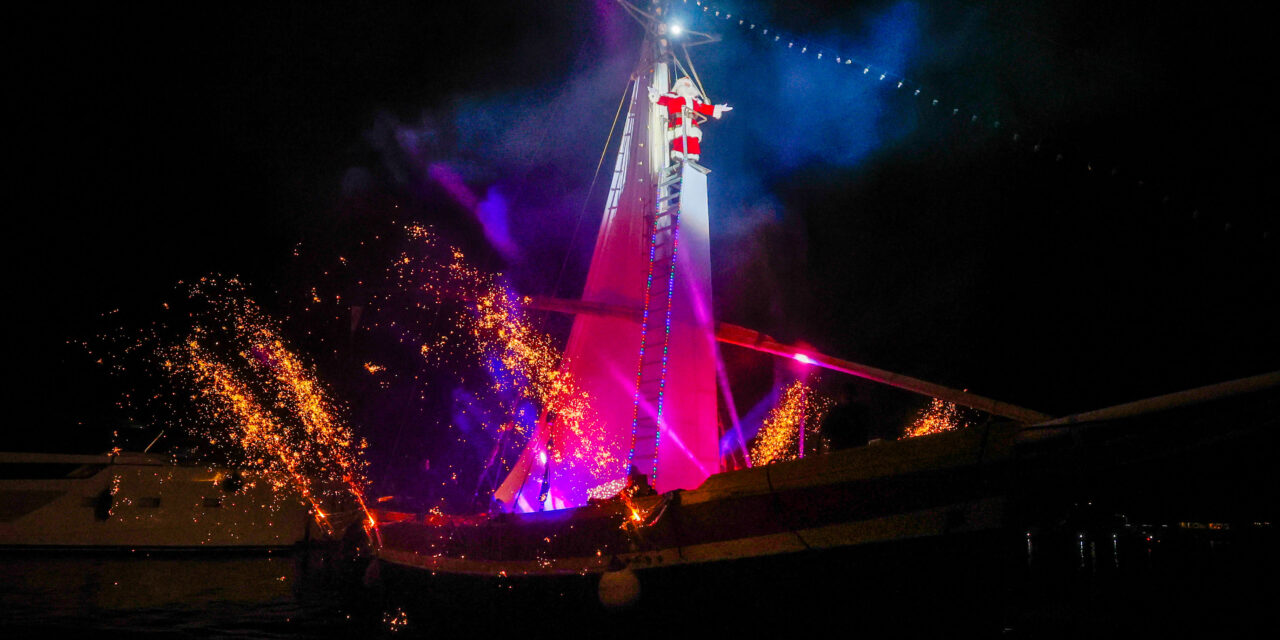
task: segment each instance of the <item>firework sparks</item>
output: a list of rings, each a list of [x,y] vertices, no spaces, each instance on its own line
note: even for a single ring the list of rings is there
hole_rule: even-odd
[[[331,399],[311,367],[285,342],[276,323],[267,317],[234,279],[222,284],[206,279],[189,291],[192,298],[207,301],[213,310],[209,317],[197,317],[189,336],[179,346],[163,349],[163,367],[181,383],[194,391],[190,397],[204,413],[201,434],[210,444],[235,453],[251,469],[261,472],[280,496],[295,490],[310,506],[318,524],[330,535],[335,533],[328,504],[353,498],[363,516],[365,526],[377,537],[376,524],[364,502],[366,464],[361,455],[366,445],[340,417],[339,406]]]
[[[600,500],[605,500],[617,496],[626,486],[627,482],[627,478],[623,477],[599,485],[591,489],[587,493],[589,499]]]
[[[818,436],[820,423],[832,405],[830,400],[818,394],[802,381],[797,380],[786,388],[777,404],[766,417],[751,449],[751,461],[758,466],[800,457],[800,432],[813,435],[806,438],[805,451],[817,450],[821,445]]]
[[[956,404],[934,398],[928,407],[924,409],[912,424],[908,426],[903,438],[916,437],[955,430],[969,425],[967,420],[961,416]]]
[[[199,396],[207,402],[212,416],[234,425],[235,432],[226,434],[227,439],[241,447],[251,465],[265,472],[265,476],[279,494],[295,488],[310,505],[318,523],[331,535],[333,531],[316,492],[312,490],[308,477],[300,471],[306,460],[301,460],[297,452],[280,445],[287,430],[271,412],[254,399],[254,393],[236,375],[230,368],[216,361],[197,343],[193,341],[186,345],[186,356],[181,367],[197,388]],[[216,444],[219,437],[215,434],[209,441]]]
[[[401,608],[397,608],[396,612],[383,612],[383,624],[387,631],[391,633],[397,633],[405,629],[409,623],[408,617],[405,611]]]
[[[569,443],[603,442],[604,430],[587,394],[569,372],[554,339],[534,326],[522,307],[528,301],[516,295],[498,274],[487,273],[469,264],[463,252],[455,247],[440,247],[430,230],[414,224],[406,229],[408,236],[426,248],[427,257],[415,258],[403,253],[393,264],[394,278],[404,288],[428,299],[421,307],[446,316],[434,335],[415,335],[422,357],[439,362],[458,355],[482,364],[489,382],[488,396],[502,406],[498,417],[486,421],[485,427],[495,439],[509,423],[521,439],[529,437],[530,421],[519,419],[520,405],[532,401],[550,439],[563,445],[549,451],[551,460],[570,477],[574,469],[587,467],[592,478],[607,479],[621,475],[621,452],[602,447],[580,447]]]
[[[644,526],[647,511],[638,506],[633,499],[632,490],[625,489],[617,494],[623,502],[625,509],[623,522],[620,526],[621,529],[636,532]]]
[[[603,430],[587,395],[565,370],[557,342],[533,324],[522,309],[526,301],[513,292],[502,276],[471,265],[462,251],[439,241],[430,228],[411,224],[386,239],[409,237],[389,264],[379,260],[385,279],[350,276],[364,290],[339,289],[344,283],[301,287],[297,301],[303,310],[350,322],[350,332],[380,331],[418,357],[405,359],[387,351],[355,361],[362,374],[377,377],[376,389],[398,392],[411,385],[421,401],[451,372],[457,376],[450,427],[457,435],[444,446],[462,445],[489,453],[494,471],[484,476],[501,478],[538,423],[561,447],[548,452],[558,469],[593,468],[598,482],[621,475],[621,452],[569,447],[567,443],[600,440]],[[347,410],[334,402],[308,361],[283,337],[282,324],[269,317],[236,280],[211,276],[183,286],[187,298],[159,324],[136,336],[99,336],[112,352],[99,360],[114,373],[124,374],[122,353],[142,362],[129,363],[131,383],[137,384],[139,371],[162,374],[152,380],[165,397],[132,389],[121,399],[121,406],[136,411],[169,414],[160,419],[197,435],[203,454],[258,473],[282,494],[301,495],[325,530],[331,530],[337,500],[363,508],[368,485],[364,444],[341,417]],[[441,466],[451,487],[464,485],[468,470]],[[326,277],[357,267],[358,255],[324,271]],[[323,344],[333,338],[319,331],[305,331],[309,341]],[[475,440],[471,427],[477,427],[501,446]],[[448,454],[436,451],[431,456],[448,459]]]

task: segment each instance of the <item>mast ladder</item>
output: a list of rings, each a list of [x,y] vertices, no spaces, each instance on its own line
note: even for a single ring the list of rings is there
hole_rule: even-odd
[[[673,292],[675,283],[681,188],[683,163],[675,163],[660,170],[654,212],[648,216],[652,224],[649,252],[649,268],[646,283],[632,427],[632,445],[628,462],[639,472],[650,476],[651,483],[656,483],[658,454],[664,405]]]

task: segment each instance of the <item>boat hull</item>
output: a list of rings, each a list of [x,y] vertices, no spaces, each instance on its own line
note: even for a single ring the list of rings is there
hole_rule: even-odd
[[[257,478],[210,466],[175,464],[161,457],[130,454],[111,456],[83,456],[52,454],[0,454],[0,548],[36,550],[126,550],[149,549],[186,550],[234,549],[248,550],[285,548],[312,537],[315,533],[307,508],[295,499],[274,495],[271,486]]]
[[[600,602],[601,580],[609,580],[610,573],[502,576],[425,571],[395,562],[381,562],[371,571],[391,610],[402,609],[419,629],[438,633],[527,631],[531,622],[543,621],[558,633],[600,634],[600,629],[616,630],[626,636],[673,632],[673,621],[679,621],[681,633],[705,628],[757,636],[760,632],[829,633],[831,621],[856,620],[859,631],[875,635],[916,634],[961,628],[999,631],[1003,622],[1008,562],[993,562],[991,558],[1010,558],[1017,541],[997,532],[988,531],[697,562],[632,567],[638,587],[637,599],[627,607],[608,607]],[[918,614],[925,602],[932,609],[926,617]]]
[[[1277,398],[1256,398],[1122,421],[1031,431],[1009,423],[880,444],[710,477],[699,489],[636,500],[646,526],[627,529],[628,507],[617,501],[555,512],[464,518],[430,516],[386,526],[372,574],[392,591],[437,600],[434,606],[511,607],[531,613],[562,607],[578,619],[616,616],[602,602],[631,603],[630,611],[666,616],[669,612],[726,611],[784,610],[797,621],[846,615],[883,622],[883,632],[945,632],[949,623],[968,629],[1010,625],[1053,631],[1063,610],[1139,626],[1139,616],[1181,601],[1189,606],[1164,616],[1203,628],[1226,623],[1250,625],[1265,607],[1235,611],[1260,593],[1249,586],[1276,569],[1276,531],[1264,517],[1277,496],[1271,463],[1276,452]],[[1098,612],[1089,608],[1121,600],[1134,603],[1133,610]],[[1121,593],[1120,600],[1097,600],[1098,593]],[[912,612],[928,609],[928,621]]]

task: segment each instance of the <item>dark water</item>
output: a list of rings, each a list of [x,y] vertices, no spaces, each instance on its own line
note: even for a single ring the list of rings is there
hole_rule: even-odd
[[[94,631],[96,637],[216,637],[243,638],[350,637],[356,633],[365,636],[392,633],[372,604],[323,553],[299,551],[270,554],[208,556],[155,553],[74,555],[25,554],[9,553],[0,556],[0,637],[57,637],[60,632]]]
[[[873,545],[846,553],[804,554],[755,563],[732,563],[716,568],[700,567],[646,578],[641,608],[609,613],[594,602],[594,586],[585,581],[530,585],[499,579],[454,579],[367,569],[367,562],[340,558],[334,549],[318,548],[266,555],[78,554],[0,553],[0,639],[91,633],[92,637],[247,638],[532,637],[661,637],[672,629],[702,630],[732,637],[830,637],[832,627],[863,637],[1099,638],[1104,637],[1269,637],[1277,626],[1276,539],[1273,528],[1221,530],[1125,527],[1114,529],[1084,527],[1024,536]]]

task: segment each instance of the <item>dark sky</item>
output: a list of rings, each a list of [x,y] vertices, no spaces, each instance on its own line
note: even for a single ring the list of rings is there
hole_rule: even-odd
[[[1066,413],[1280,368],[1273,117],[1265,55],[1270,38],[1256,3],[1184,13],[1163,2],[752,2],[716,4],[759,25],[685,16],[692,28],[724,34],[722,43],[692,50],[707,92],[736,111],[704,128],[711,179],[718,317],[831,353],[1054,413]],[[214,272],[244,275],[264,297],[288,298],[313,285],[292,254],[299,242],[315,254],[334,253],[376,202],[397,202],[530,292],[571,295],[582,279],[613,157],[587,203],[584,227],[572,234],[619,96],[636,59],[640,30],[609,0],[574,2],[261,3],[257,6],[115,5],[29,16],[17,26],[28,38],[12,97],[18,176],[10,193],[10,316],[23,379],[14,396],[53,434],[75,435],[112,419],[110,388],[67,341],[93,333],[106,310],[146,318],[179,280]],[[502,249],[429,178],[429,166],[445,166],[477,195],[504,201],[511,244]],[[831,62],[834,55],[853,58],[890,77]]]

